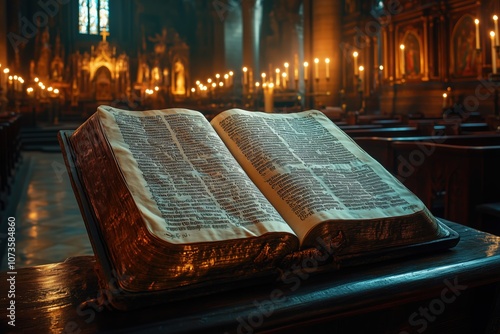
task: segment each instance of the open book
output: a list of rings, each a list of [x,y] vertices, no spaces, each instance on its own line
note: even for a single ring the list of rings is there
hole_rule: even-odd
[[[142,112],[128,111],[103,106],[70,136],[61,134],[60,138],[67,163],[98,261],[107,273],[102,280],[112,280],[122,293],[138,293],[159,292],[232,281],[240,278],[264,275],[289,267],[307,257],[316,256],[318,265],[335,267],[341,264],[341,259],[371,254],[374,258],[390,249],[399,254],[407,246],[436,244],[443,248],[453,247],[458,240],[456,234],[434,218],[418,198],[358,146],[321,112],[314,110],[289,114],[271,114],[233,109],[221,113],[209,123],[201,113],[184,109],[151,110]]]

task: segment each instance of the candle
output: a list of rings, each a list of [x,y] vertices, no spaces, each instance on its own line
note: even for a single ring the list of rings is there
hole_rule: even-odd
[[[224,77],[224,82],[225,86],[229,86],[228,80],[229,78],[229,74],[225,74]]]
[[[243,81],[244,87],[246,87],[248,82],[248,76],[247,78],[248,69],[247,67],[243,67]]]
[[[315,67],[315,79],[318,80],[319,78],[319,59],[317,58],[314,59]]]
[[[282,75],[282,83],[283,89],[287,89],[288,87],[287,79],[287,75],[286,72],[283,72]]]
[[[357,76],[358,74],[358,67],[357,62],[358,52],[354,51],[356,52],[353,52],[354,64],[354,75]]]
[[[289,64],[290,63],[286,62],[284,64],[285,69],[285,73],[283,74],[284,79],[286,76],[287,79],[286,80],[288,80],[289,74]],[[289,88],[288,85],[285,85],[285,78],[283,81],[284,86],[286,86],[283,88]]]
[[[248,71],[248,77],[249,91],[251,92],[253,90],[253,86],[252,84],[254,79],[253,78],[253,72],[250,68]]]
[[[446,108],[447,97],[447,93],[443,93],[442,97],[443,95],[442,107],[443,109]]]
[[[498,16],[496,15],[493,16],[494,24],[494,30],[496,38],[495,42],[495,46],[499,46],[500,44],[499,40],[498,23]]]
[[[326,75],[326,79],[328,80],[330,76],[329,69],[329,67],[330,59],[328,58],[325,59]]]
[[[477,19],[475,19],[476,33],[476,49],[480,49],[480,41],[479,24],[479,20]]]
[[[263,72],[261,75],[262,79],[262,83],[265,84],[266,82],[266,73]]]
[[[496,56],[496,51],[494,43],[495,37],[495,32],[491,31],[490,33],[491,39],[491,43],[492,61],[492,70],[493,74],[496,74],[497,72],[497,63],[496,59],[497,55]]]
[[[364,66],[359,66],[359,82],[360,88],[359,86],[359,91],[363,91],[363,80]]]
[[[265,86],[263,84],[264,92],[264,108],[265,112],[273,112],[274,103],[273,98],[273,91],[274,87],[273,83],[269,83],[269,84]]]
[[[401,72],[403,76],[405,73],[405,54],[404,52],[405,48],[404,44],[401,44],[400,46],[401,54],[400,52],[401,66]]]
[[[278,68],[275,70],[276,74],[276,88],[279,88],[280,86],[280,69]]]
[[[294,80],[298,80],[299,78],[299,67],[298,56],[296,53],[294,56]]]
[[[304,62],[304,80],[308,80],[308,64],[309,66],[308,62]]]

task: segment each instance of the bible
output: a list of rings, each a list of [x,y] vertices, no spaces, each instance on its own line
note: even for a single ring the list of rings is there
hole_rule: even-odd
[[[273,114],[232,109],[220,113],[209,122],[201,112],[185,109],[126,111],[102,105],[88,120],[72,133],[63,131],[59,136],[65,160],[96,256],[98,276],[102,285],[110,291],[108,298],[116,308],[136,307],[143,302],[159,302],[182,297],[185,292],[205,293],[236,284],[252,284],[256,281],[278,277],[280,272],[308,261],[309,265],[325,270],[419,252],[453,247],[458,241],[458,235],[432,215],[420,200],[345,134],[321,112],[315,110],[286,114]]]

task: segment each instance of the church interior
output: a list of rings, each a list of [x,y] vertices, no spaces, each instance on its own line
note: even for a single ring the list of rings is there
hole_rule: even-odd
[[[424,333],[500,333],[500,34],[499,29],[500,1],[492,0],[53,0],[0,0],[0,260],[2,277],[17,274],[17,325],[33,330],[38,323],[42,332],[89,333],[102,331],[159,332],[168,327],[174,332],[281,332],[287,330],[329,332]],[[449,222],[461,237],[457,247],[443,252],[412,258],[402,264],[392,259],[380,268],[370,265],[334,275],[333,284],[327,274],[298,276],[297,290],[262,312],[273,285],[246,291],[240,299],[228,292],[195,298],[198,306],[191,308],[192,300],[181,298],[178,308],[170,302],[158,309],[137,311],[143,318],[99,308],[82,309],[80,303],[94,299],[98,289],[93,267],[94,251],[58,141],[59,130],[76,130],[102,105],[139,112],[152,109],[185,108],[200,111],[209,121],[223,111],[234,108],[280,114],[295,113],[312,109],[319,110],[417,196],[435,216]],[[12,283],[0,282],[0,298],[7,305],[11,300]],[[11,333],[14,328],[7,323],[12,312],[3,315],[0,327]]]

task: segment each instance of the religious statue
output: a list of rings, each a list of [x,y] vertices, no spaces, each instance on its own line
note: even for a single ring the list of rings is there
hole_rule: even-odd
[[[42,46],[39,59],[37,65],[37,75],[43,79],[49,79],[49,70],[51,55],[51,51],[49,43],[50,37],[48,27],[43,30],[41,37],[41,42]]]
[[[161,35],[157,33],[154,37],[150,37],[148,38],[151,42],[155,42],[155,46],[154,49],[156,54],[158,55],[162,55],[165,53],[167,46],[167,28],[164,27],[162,30],[162,34]]]
[[[174,64],[174,94],[179,95],[184,95],[185,93],[185,70],[184,66],[180,60],[176,60]]]

